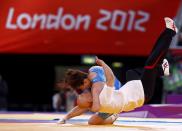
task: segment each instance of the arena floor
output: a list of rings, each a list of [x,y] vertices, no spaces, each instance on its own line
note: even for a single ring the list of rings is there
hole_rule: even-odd
[[[92,131],[90,130],[97,131],[127,131],[182,131],[182,119],[175,119],[147,118],[135,118],[119,117],[117,121],[112,125],[108,125],[92,126],[87,124],[87,121],[90,116],[91,115],[83,115],[75,118],[68,121],[67,124],[59,125],[61,124],[56,124],[57,119],[63,117],[64,114],[42,113],[24,113],[10,112],[8,113],[1,113],[0,118],[0,131],[65,131]]]

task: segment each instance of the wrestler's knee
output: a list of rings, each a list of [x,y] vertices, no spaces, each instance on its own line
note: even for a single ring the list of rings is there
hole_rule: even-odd
[[[99,125],[103,124],[103,122],[104,120],[97,115],[95,114],[88,120],[88,124],[91,125]]]

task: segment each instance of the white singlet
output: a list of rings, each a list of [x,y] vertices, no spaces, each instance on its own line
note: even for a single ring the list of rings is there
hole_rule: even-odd
[[[115,88],[113,87],[107,87],[109,86],[105,85],[101,92],[99,96],[101,108],[100,108],[99,112],[110,113],[119,113],[123,111],[129,111],[133,110],[138,107],[141,107],[144,103],[144,93],[143,86],[141,80],[133,80],[126,83],[126,84],[122,86],[119,90],[115,90]]]

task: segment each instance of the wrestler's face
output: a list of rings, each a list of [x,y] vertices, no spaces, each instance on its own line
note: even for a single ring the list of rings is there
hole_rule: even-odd
[[[91,81],[87,78],[85,79],[84,79],[83,83],[79,88],[79,89],[84,90],[90,87],[91,87]]]

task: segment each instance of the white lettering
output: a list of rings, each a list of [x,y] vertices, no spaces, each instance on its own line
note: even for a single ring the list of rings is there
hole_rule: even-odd
[[[31,25],[31,20],[32,22],[31,17],[29,14],[25,13],[21,14],[19,17],[18,15],[17,22],[18,27],[24,30],[29,29]],[[25,20],[26,22],[26,23],[22,21]]]
[[[112,19],[111,22],[111,29],[119,31],[122,31],[124,27],[126,21],[127,15],[125,12],[119,10],[115,10],[113,13]],[[116,24],[118,17],[120,17],[120,21],[119,25]]]
[[[22,30],[33,29],[38,28],[36,29],[47,30],[61,30],[59,29],[68,30],[81,30],[79,29],[86,30],[84,31],[89,30],[89,29],[91,22],[91,15],[87,14],[84,15],[80,14],[74,15],[69,13],[65,13],[63,8],[59,7],[56,14],[51,13],[47,14],[41,13],[43,14],[38,14],[36,13],[31,15],[25,12],[24,12],[20,14],[16,14],[15,10],[12,6],[9,10],[6,22],[6,28],[12,30],[20,29]],[[146,26],[145,28],[144,23],[148,22],[150,17],[150,13],[143,11],[137,11],[131,10],[127,11],[119,10],[115,10],[111,11],[103,9],[100,9],[99,14],[100,12],[101,17],[96,20],[96,29],[104,31],[113,30],[122,32],[125,29],[130,32],[134,30],[141,32],[145,32],[146,30]]]
[[[40,29],[45,29],[46,19],[46,15],[42,14],[44,15],[39,15],[35,14],[33,17],[31,28],[34,29],[37,27],[39,22],[40,22]]]
[[[110,12],[106,10],[101,9],[100,12],[103,16],[104,15],[102,18],[98,19],[97,24],[96,22],[96,27],[101,30],[105,30],[104,31],[108,30],[108,29],[107,25],[103,25],[104,22],[106,22],[111,19],[111,12]]]
[[[61,25],[63,29],[70,30],[74,28],[76,21],[76,19],[74,18],[75,17],[70,14],[66,14],[68,15],[64,15],[61,20]],[[67,22],[66,23],[66,21],[67,21]],[[68,24],[68,22],[69,22],[69,23]]]
[[[90,15],[83,15],[79,14],[76,16],[75,16],[71,14],[63,14],[63,8],[58,8],[57,13],[58,14],[36,14],[36,13],[31,16],[30,14],[26,13],[25,12],[18,15],[17,14],[17,18],[13,18],[15,11],[14,7],[9,9],[7,20],[6,23],[6,28],[9,29],[13,30],[20,29],[25,30],[29,29],[33,29],[37,28],[42,30],[45,29],[49,30],[52,29],[56,30],[60,29],[69,30],[78,30],[82,28],[82,26],[84,30],[88,30],[91,22],[91,18]],[[15,21],[13,25],[12,21]]]
[[[129,14],[129,19],[127,29],[127,31],[132,31],[134,21],[136,13],[134,13],[136,12],[131,10],[127,13]]]
[[[84,28],[86,30],[88,30],[90,25],[91,17],[88,15],[83,16],[79,15],[78,15],[75,27],[76,30],[79,30],[82,22],[84,23],[85,21]]]
[[[17,26],[16,25],[11,23],[13,18],[14,10],[14,8],[10,8],[8,18],[6,24],[6,28],[9,29],[17,29]]]
[[[59,29],[59,22],[61,18],[63,11],[63,9],[61,8],[59,8],[57,13],[57,17],[56,15],[48,15],[47,20],[46,29],[54,29],[52,28],[56,29]]]
[[[97,29],[101,30],[106,31],[110,29],[110,30],[123,31],[125,28],[128,31],[132,31],[134,30],[142,32],[145,32],[146,30],[146,29],[143,24],[149,21],[149,13],[142,11],[135,11],[131,10],[127,11],[118,10],[110,11],[102,9],[101,8],[100,13],[101,15],[105,15],[103,16],[97,20],[96,27]],[[128,22],[127,20],[128,18]]]
[[[145,28],[140,25],[148,21],[149,19],[149,14],[145,12],[141,11],[138,11],[138,13],[141,17],[142,15],[142,18],[137,20],[134,27],[135,27],[136,30],[143,32],[147,31],[146,30]]]

